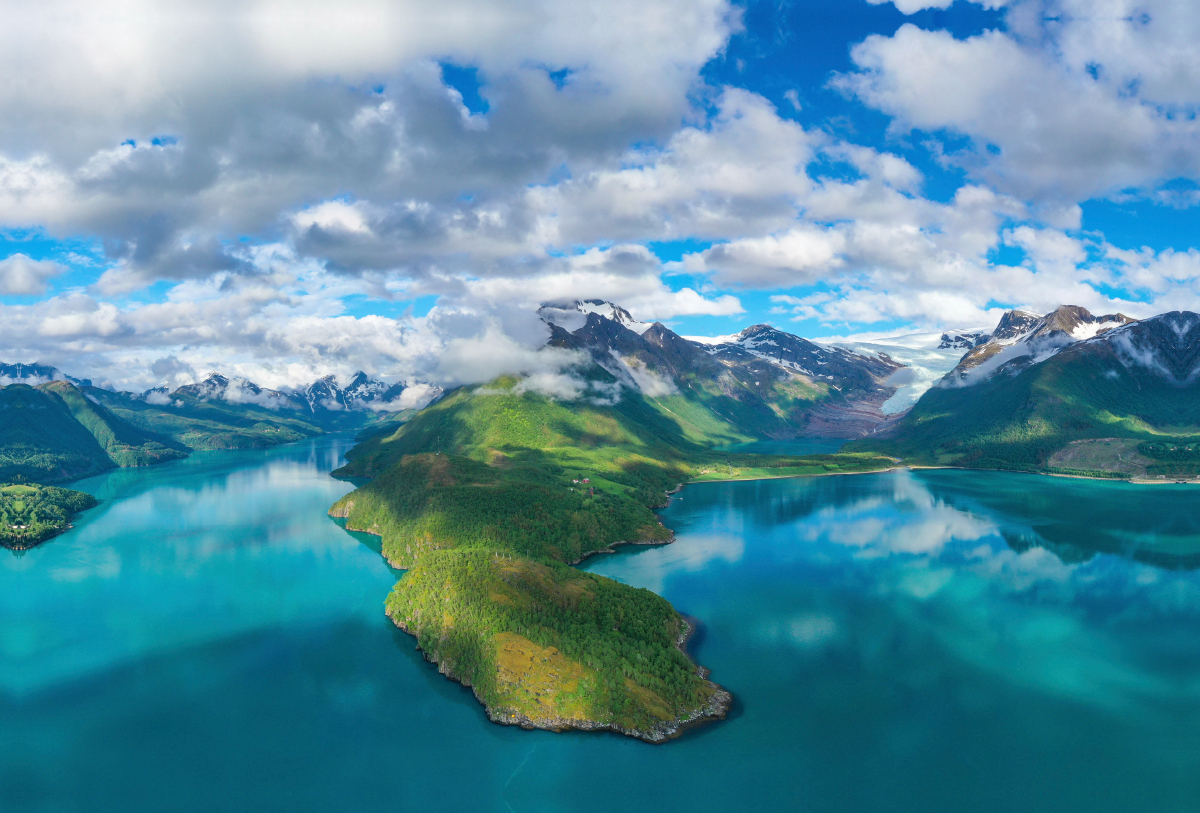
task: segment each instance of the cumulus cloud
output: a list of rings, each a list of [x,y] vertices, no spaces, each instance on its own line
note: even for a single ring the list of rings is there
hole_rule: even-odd
[[[213,2],[200,11],[181,0],[127,0],[119,5],[54,0],[37,6],[0,2],[7,24],[0,34],[0,69],[23,80],[0,87],[0,221],[101,236],[118,269],[106,278],[103,289],[112,294],[163,279],[197,278],[239,265],[228,239],[275,230],[289,210],[305,244],[318,253],[323,246],[346,268],[431,264],[420,249],[442,249],[474,222],[482,243],[520,241],[522,215],[491,199],[542,181],[566,159],[584,167],[620,154],[631,141],[667,137],[692,110],[690,95],[703,65],[738,27],[737,12],[724,0],[632,0],[563,2],[454,0],[439,4],[353,0],[347,3]],[[445,82],[438,60],[474,67],[491,102],[484,127],[462,112],[461,94]],[[409,251],[383,252],[386,241],[355,247],[354,240],[408,235]],[[362,212],[351,222],[354,205],[317,204],[341,196],[372,202],[373,222]]]
[[[960,41],[945,31],[926,31],[909,23],[890,36],[871,36],[851,51],[858,70],[835,79],[835,86],[894,117],[893,130],[948,131],[969,137],[967,149],[947,149],[944,158],[1009,193],[1053,205],[1134,190],[1146,190],[1174,177],[1200,178],[1200,156],[1195,149],[1200,125],[1186,112],[1200,102],[1200,61],[1191,45],[1200,31],[1200,10],[1185,0],[1050,0],[1020,0],[1008,4],[1009,31],[992,30]],[[939,4],[909,0],[895,4],[907,13]]]
[[[1005,27],[965,39],[908,25],[856,45],[853,70],[833,80],[843,92],[893,118],[889,139],[869,148],[833,134],[850,131],[791,120],[801,95],[791,92],[787,116],[749,89],[705,86],[702,68],[741,26],[728,0],[538,0],[339,3],[217,0],[200,11],[180,0],[122,0],[119,6],[54,0],[31,9],[0,0],[11,24],[0,31],[0,68],[24,79],[0,87],[0,225],[96,238],[103,254],[96,280],[29,305],[0,305],[2,355],[47,360],[82,375],[134,386],[187,382],[208,368],[277,388],[362,369],[390,381],[434,387],[483,382],[499,372],[521,372],[546,392],[583,393],[560,360],[538,355],[545,331],[532,313],[542,301],[595,297],[617,302],[643,321],[742,314],[745,289],[770,289],[780,315],[834,323],[994,324],[1003,305],[1046,311],[1062,302],[1135,315],[1200,303],[1195,251],[1123,250],[1082,229],[1080,201],[1096,195],[1156,195],[1187,206],[1191,191],[1157,188],[1163,178],[1198,176],[1195,121],[1200,13],[1181,0],[988,0],[981,5],[1005,9]],[[16,255],[0,262],[0,293],[44,296],[61,267]],[[932,144],[939,160],[971,178],[950,199],[926,197],[927,178],[909,161],[914,143]],[[469,110],[447,64],[473,69],[487,111]],[[707,244],[664,266],[646,244],[676,239]],[[438,306],[418,317],[385,303],[431,297]],[[948,6],[947,0],[894,0],[903,13]],[[996,262],[1005,247],[1024,259]]]
[[[48,289],[48,281],[66,270],[63,266],[53,261],[32,259],[24,254],[16,253],[0,261],[0,294],[17,295],[43,295]]]

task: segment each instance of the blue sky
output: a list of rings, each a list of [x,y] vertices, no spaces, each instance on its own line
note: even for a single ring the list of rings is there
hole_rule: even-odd
[[[746,0],[628,0],[311,2],[280,16],[267,0],[212,3],[202,19],[180,1],[75,4],[69,16],[1,0],[8,25],[0,34],[0,67],[16,79],[0,92],[0,284],[0,355],[7,361],[43,361],[120,386],[182,383],[215,369],[277,386],[363,368],[390,380],[448,383],[537,364],[543,332],[534,312],[539,301],[600,297],[687,334],[725,334],[764,320],[809,337],[859,336],[991,325],[1010,306],[1045,311],[1063,303],[1138,316],[1200,305],[1200,257],[1194,239],[1200,177],[1200,12],[1182,0]]]

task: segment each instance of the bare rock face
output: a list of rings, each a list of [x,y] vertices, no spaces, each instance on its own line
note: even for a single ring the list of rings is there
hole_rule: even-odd
[[[956,331],[943,333],[940,339],[937,349],[952,349],[971,350],[980,345],[985,343],[991,338],[991,334],[987,332],[966,332]]]

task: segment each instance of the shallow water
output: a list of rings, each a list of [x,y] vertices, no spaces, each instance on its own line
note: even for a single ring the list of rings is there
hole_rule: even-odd
[[[350,442],[330,438],[264,452],[208,453],[153,469],[116,472],[82,484],[105,502],[81,518],[75,530],[22,556],[0,556],[0,811],[386,811],[422,808],[471,811],[654,810],[961,811],[1180,811],[1200,809],[1200,577],[1193,571],[1200,548],[1200,491],[1001,474],[938,471],[689,486],[663,513],[677,543],[592,559],[590,570],[661,592],[703,623],[695,654],[739,700],[733,718],[657,748],[615,735],[533,733],[489,724],[468,691],[442,678],[382,615],[383,600],[395,577],[366,537],[345,533],[323,511],[351,487],[326,476]]]

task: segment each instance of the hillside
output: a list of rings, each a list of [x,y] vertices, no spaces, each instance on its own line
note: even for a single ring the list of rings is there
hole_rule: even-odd
[[[106,408],[89,400],[77,387],[67,381],[54,381],[34,388],[22,383],[0,388],[0,481],[58,482],[89,476],[114,467],[145,465],[186,456],[186,452],[168,440],[140,430]]]
[[[442,672],[472,687],[494,721],[544,728],[606,728],[656,742],[675,735],[686,725],[724,715],[730,698],[684,655],[677,644],[688,632],[683,618],[661,597],[567,567],[591,554],[622,544],[664,544],[674,539],[652,511],[675,485],[692,479],[830,473],[879,469],[893,461],[869,455],[777,458],[719,453],[694,441],[695,426],[686,429],[637,390],[616,384],[602,369],[577,370],[617,398],[564,402],[521,390],[522,380],[507,377],[478,388],[462,388],[420,412],[391,436],[371,438],[352,450],[339,476],[375,477],[330,509],[351,528],[380,535],[383,553],[394,566],[408,569],[387,600],[387,612],[394,622],[417,637],[418,645]]]
[[[908,463],[1126,476],[1169,476],[1187,471],[1171,465],[1172,450],[1200,438],[1200,315],[1176,311],[1138,322],[1108,317],[1083,324],[1111,326],[1088,337],[1065,341],[1062,336],[1031,336],[1035,326],[1010,341],[1010,347],[1029,347],[1033,352],[1019,352],[981,376],[969,376],[969,364],[926,393],[914,408],[883,437],[858,442],[846,448],[896,455]],[[1053,344],[1037,344],[1043,337]]]

